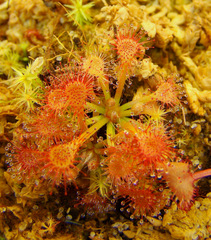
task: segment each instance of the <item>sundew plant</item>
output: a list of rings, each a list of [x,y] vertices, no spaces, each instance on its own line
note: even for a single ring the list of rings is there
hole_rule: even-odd
[[[196,180],[211,175],[211,170],[194,171],[190,162],[181,155],[175,145],[175,137],[166,122],[174,113],[174,108],[182,108],[182,104],[179,99],[180,91],[177,73],[172,73],[166,77],[159,73],[155,79],[156,86],[151,88],[141,83],[137,90],[133,85],[137,84],[136,68],[151,60],[147,52],[149,48],[152,53],[154,40],[148,37],[146,32],[126,26],[117,30],[113,37],[109,36],[108,39],[110,50],[102,52],[93,50],[83,54],[77,62],[71,60],[46,76],[45,81],[36,80],[29,86],[35,85],[34,91],[39,88],[39,102],[35,101],[28,105],[27,109],[29,113],[22,127],[18,129],[14,140],[6,146],[7,153],[8,171],[19,184],[47,184],[49,196],[58,194],[57,189],[64,189],[64,195],[73,196],[72,191],[80,192],[80,196],[72,200],[76,206],[90,214],[109,211],[111,205],[121,200],[121,211],[127,211],[130,215],[131,219],[153,214],[158,214],[160,210],[168,206],[171,200],[175,200],[181,209],[189,209],[194,200],[196,192],[195,185]],[[12,82],[16,88],[22,80],[17,78]],[[22,79],[25,73],[16,70]],[[130,96],[126,93],[131,89]]]

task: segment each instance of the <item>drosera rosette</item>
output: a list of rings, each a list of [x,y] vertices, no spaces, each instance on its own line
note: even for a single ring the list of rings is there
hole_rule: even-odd
[[[175,142],[164,125],[165,116],[169,107],[181,104],[178,98],[177,86],[174,78],[162,79],[153,91],[146,91],[145,94],[136,95],[132,101],[128,102],[126,97],[122,93],[131,70],[131,63],[142,59],[147,49],[139,34],[127,29],[116,39],[116,48],[118,47],[119,60],[117,78],[116,93],[112,91],[107,78],[106,59],[100,54],[88,54],[80,63],[64,65],[49,75],[46,79],[43,96],[40,107],[30,114],[29,122],[23,126],[25,132],[23,137],[27,147],[19,147],[14,145],[16,156],[14,163],[25,175],[30,177],[32,173],[46,182],[50,182],[54,186],[64,185],[65,194],[68,195],[68,186],[72,184],[77,188],[77,183],[81,184],[82,192],[86,194],[87,205],[89,196],[94,198],[109,199],[114,193],[120,198],[124,198],[127,206],[131,207],[131,211],[136,215],[144,215],[161,209],[169,199],[170,193],[166,195],[165,192],[159,190],[159,186],[167,186],[180,197],[181,203],[185,197],[182,192],[181,196],[170,183],[176,176],[171,174],[172,168],[166,169],[170,161],[173,165],[174,158],[177,154],[173,147]],[[24,89],[33,85],[21,84],[12,85],[17,92],[19,87]],[[139,114],[152,116],[147,120],[142,116],[138,119]],[[98,141],[102,143],[99,150],[95,145]],[[106,124],[106,133],[101,135]],[[119,51],[126,51],[122,56]],[[102,90],[99,95],[99,84]],[[169,171],[162,172],[162,168]],[[178,185],[178,178],[174,181]],[[142,104],[139,110],[138,103]],[[183,176],[178,171],[178,176]],[[117,41],[121,42],[117,47]],[[138,108],[134,112],[134,106]],[[192,183],[188,177],[188,183]],[[125,102],[122,106],[120,101]],[[83,178],[81,182],[79,178]]]

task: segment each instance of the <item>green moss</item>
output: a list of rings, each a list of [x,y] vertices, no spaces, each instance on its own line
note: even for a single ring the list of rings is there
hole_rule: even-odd
[[[67,11],[67,16],[69,19],[74,21],[74,25],[77,25],[82,26],[86,24],[87,24],[92,21],[92,19],[88,12],[89,9],[94,6],[94,3],[92,2],[83,5],[83,4],[82,0],[73,0],[71,1],[73,5],[66,5],[64,6],[71,9],[71,11]]]

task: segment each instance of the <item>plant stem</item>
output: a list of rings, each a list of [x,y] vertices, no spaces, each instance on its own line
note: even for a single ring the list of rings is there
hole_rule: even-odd
[[[104,94],[105,98],[105,100],[107,100],[111,98],[109,88],[109,83],[108,79],[104,78],[106,77],[104,76],[102,77],[101,77],[98,79]]]
[[[131,109],[132,105],[133,107],[133,102],[135,101],[132,101],[128,102],[120,106],[120,110],[123,111],[128,110],[126,109]]]
[[[128,110],[120,112],[120,117],[122,118],[123,117],[127,117],[131,116],[131,112],[133,112],[131,110]]]
[[[193,175],[193,179],[196,180],[206,177],[207,177],[211,176],[211,169],[205,169],[207,170],[198,171],[200,172],[195,172]]]
[[[114,141],[113,143],[112,139],[115,135],[115,130],[114,126],[112,122],[108,122],[107,125],[107,144],[110,146],[114,146]]]
[[[120,98],[121,98],[125,83],[126,79],[126,76],[127,68],[124,64],[121,69],[122,69],[122,70],[119,75],[118,80],[118,85],[114,99],[115,99],[116,103],[119,103],[120,102]]]
[[[132,119],[125,117],[123,119],[122,117],[120,123],[122,128],[125,130],[132,130],[130,131],[134,132],[134,127],[131,122],[132,120]]]
[[[103,116],[99,116],[102,118],[99,118],[99,121],[89,128],[83,133],[79,136],[79,139],[83,142],[84,142],[88,139],[101,128],[109,121],[109,119]]]
[[[149,95],[145,96],[144,96],[141,98],[139,98],[135,100],[133,100],[124,104],[121,106],[120,105],[120,110],[123,111],[128,110],[126,109],[131,109],[133,106],[134,105],[138,103],[144,103],[152,101],[154,101],[156,100],[152,98],[152,94]]]
[[[102,115],[98,115],[96,116],[95,116],[91,118],[86,119],[86,123],[87,125],[91,125],[99,121],[100,119],[101,121]]]
[[[97,105],[93,103],[87,102],[86,104],[87,108],[90,108],[96,111],[101,114],[105,114],[105,108]]]

